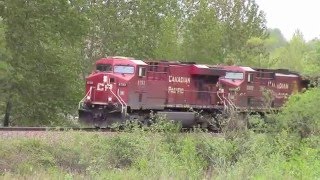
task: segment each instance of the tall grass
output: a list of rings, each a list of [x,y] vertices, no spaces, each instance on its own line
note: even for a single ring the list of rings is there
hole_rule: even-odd
[[[293,179],[313,179],[320,178],[320,144],[319,137],[309,137],[300,142],[299,137],[284,132],[272,137],[266,134],[259,134],[249,131],[236,138],[230,139],[204,133],[188,133],[182,134],[172,133],[139,132],[123,133],[109,136],[105,135],[81,132],[67,132],[52,139],[54,133],[43,138],[31,138],[5,139],[0,140],[0,172],[3,178],[11,179],[22,178],[29,178],[80,179],[84,178],[103,179],[220,179],[274,179],[278,178]]]
[[[30,138],[0,138],[0,169],[1,179],[143,179],[320,179],[320,140],[318,128],[319,123],[318,118],[311,109],[310,103],[314,106],[318,106],[320,102],[317,98],[309,97],[318,95],[319,91],[315,90],[305,94],[290,99],[283,113],[266,118],[262,125],[257,126],[263,120],[256,116],[250,118],[258,129],[236,128],[228,128],[223,131],[223,135],[210,134],[197,130],[187,133],[179,133],[179,127],[169,123],[163,120],[147,128],[141,128],[136,124],[132,124],[121,133],[111,134],[102,134],[70,131],[58,135],[53,132],[48,132],[44,137]],[[294,115],[295,111],[302,112]],[[304,105],[307,99],[309,104]],[[305,112],[302,108],[308,108]],[[299,124],[303,125],[300,129]]]

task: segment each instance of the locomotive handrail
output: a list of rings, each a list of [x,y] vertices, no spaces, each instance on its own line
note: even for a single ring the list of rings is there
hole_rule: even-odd
[[[231,106],[235,111],[236,107],[236,106],[232,100],[228,98],[226,98],[226,99]]]
[[[231,101],[233,100],[230,100],[227,96],[226,98],[223,94],[223,97],[227,102],[230,107],[231,105],[231,109],[232,107],[234,111],[236,109],[236,105]]]
[[[127,114],[127,105],[125,101],[119,96],[121,95],[118,95],[118,96],[120,100],[120,102],[121,100],[124,106],[122,106],[121,112],[124,113],[126,116]],[[123,111],[124,111],[125,112],[123,112]]]
[[[118,88],[117,95],[120,100],[121,101],[122,101],[124,105],[127,105],[125,101],[121,98],[120,93]]]
[[[230,107],[234,110],[237,108],[235,104],[227,97],[225,97],[225,93],[223,92],[219,93],[219,90],[217,93],[218,98],[223,102],[224,108],[227,112],[229,107]],[[222,94],[222,97],[219,95]]]
[[[115,94],[112,90],[109,91],[116,97],[118,101],[121,105],[121,113],[125,113],[126,116],[127,113],[127,105],[123,99],[119,96]],[[123,112],[124,111],[126,112]]]
[[[225,102],[224,98],[221,98],[220,93],[218,90],[217,95],[218,97],[221,101],[223,103],[224,109],[227,109],[228,108]],[[222,91],[221,94],[224,94]],[[224,97],[224,96],[223,95],[223,97]]]
[[[82,100],[81,98],[81,102],[80,100],[78,107],[80,109],[82,103],[84,102],[85,98],[89,96],[90,97],[91,97],[92,89],[92,85],[89,90],[85,96],[84,96]]]

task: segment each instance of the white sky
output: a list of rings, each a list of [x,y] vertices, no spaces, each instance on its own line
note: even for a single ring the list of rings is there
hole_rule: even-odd
[[[290,40],[292,36],[296,29],[300,30],[304,36],[304,39],[308,41],[317,37],[319,40],[320,36],[320,0],[256,0],[256,2],[259,6],[261,10],[262,10],[266,13],[267,25],[268,28],[279,28],[284,36],[285,36],[287,40]]]

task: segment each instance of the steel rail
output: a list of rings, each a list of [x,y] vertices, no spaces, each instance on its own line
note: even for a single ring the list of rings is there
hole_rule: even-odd
[[[108,128],[91,128],[87,127],[83,128],[75,127],[0,127],[0,131],[80,131],[97,132],[103,132],[112,131],[112,129]]]

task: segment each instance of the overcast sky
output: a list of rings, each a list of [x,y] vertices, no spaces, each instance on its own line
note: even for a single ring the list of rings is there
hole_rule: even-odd
[[[320,38],[320,0],[256,0],[256,3],[261,7],[259,8],[266,13],[267,25],[270,28],[279,28],[286,39],[290,40],[292,36],[296,29],[298,29],[303,33],[305,40],[310,40],[314,38]]]

